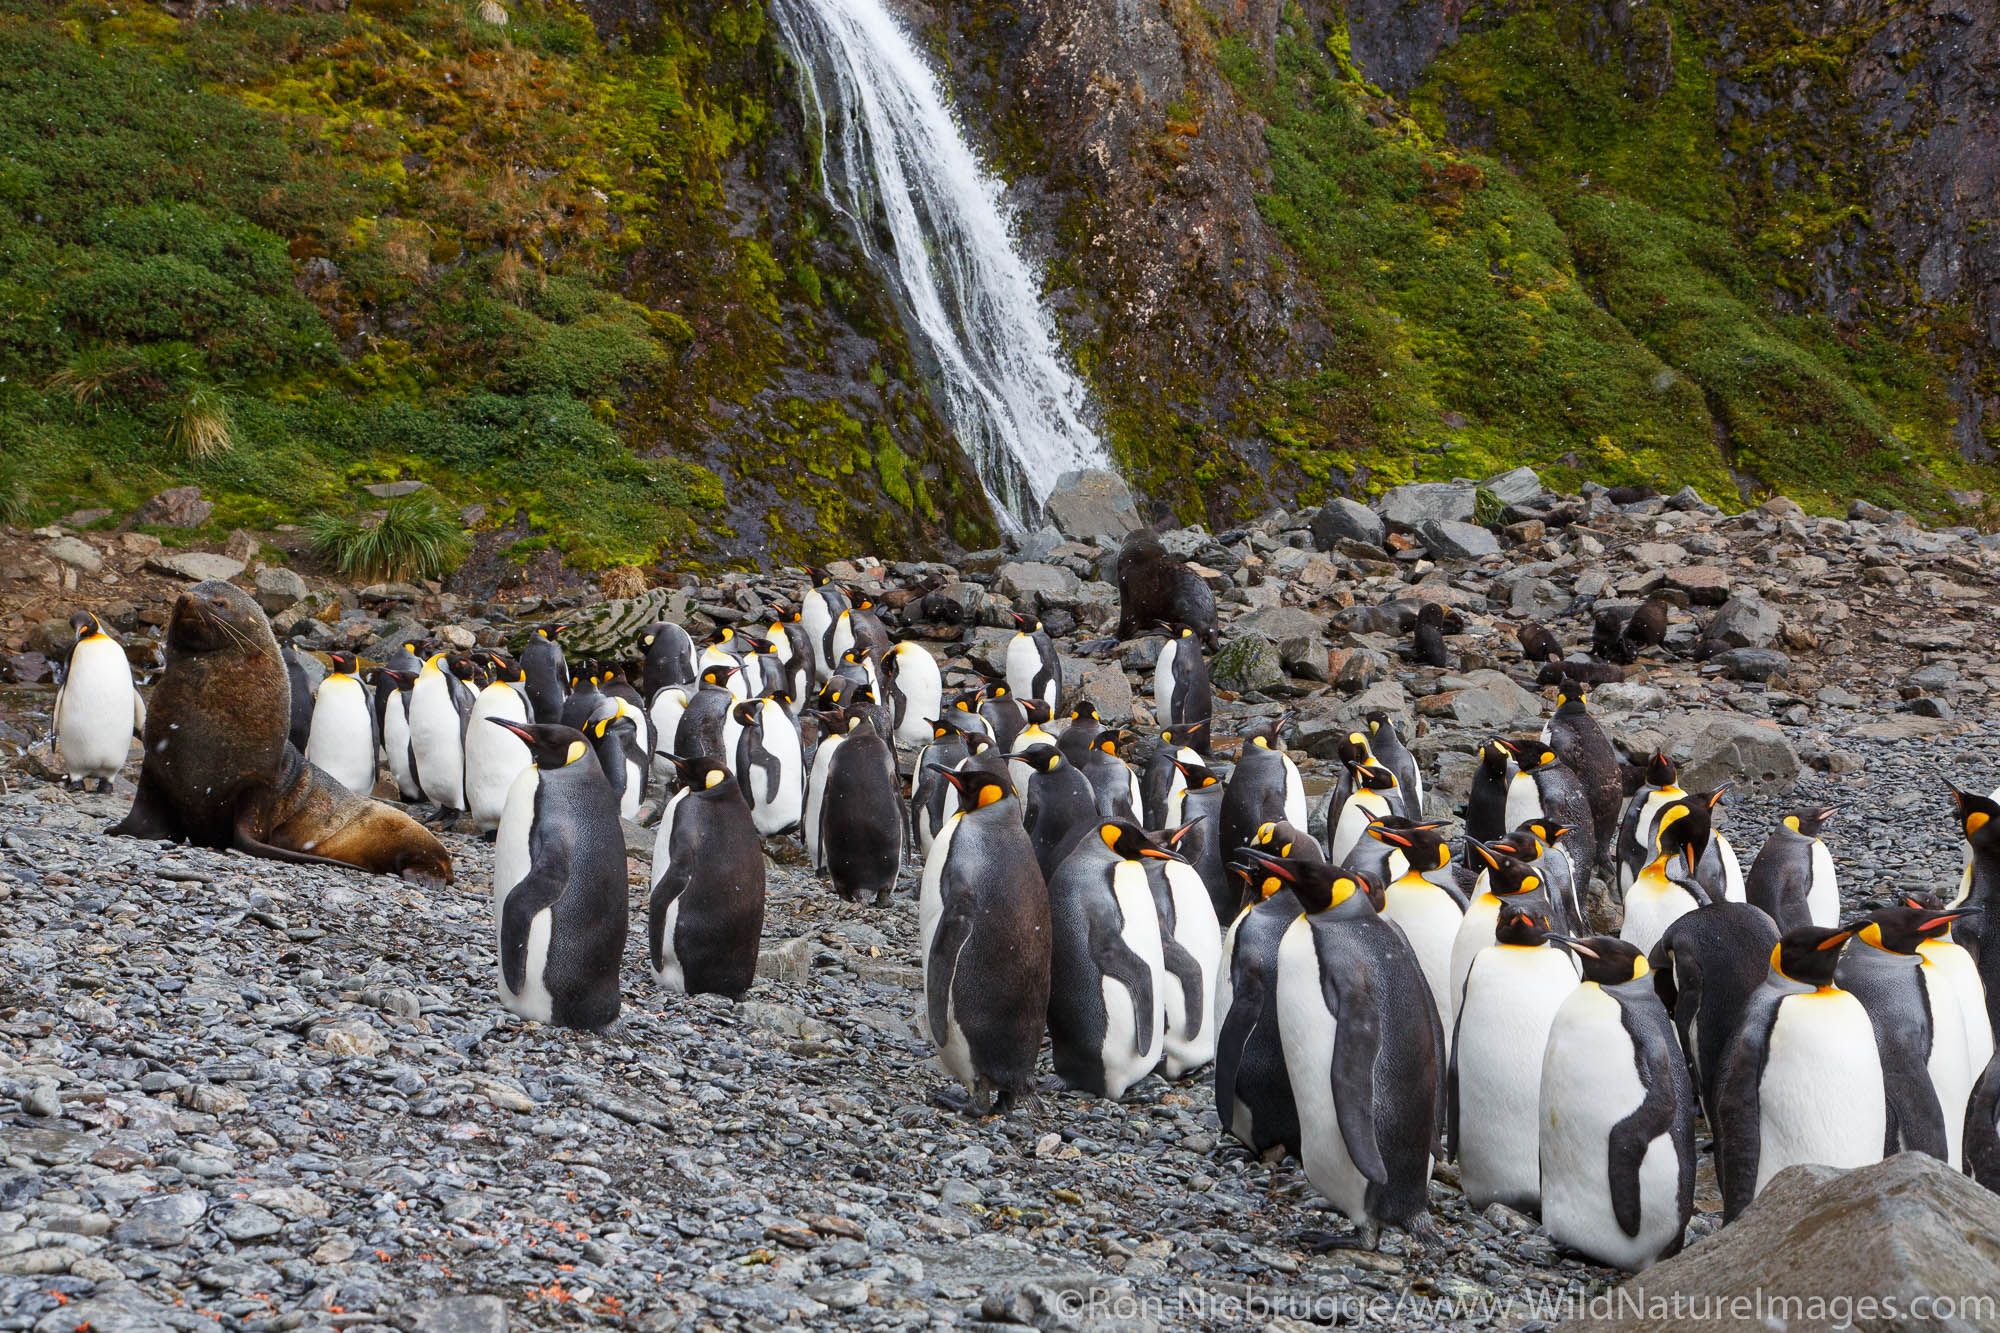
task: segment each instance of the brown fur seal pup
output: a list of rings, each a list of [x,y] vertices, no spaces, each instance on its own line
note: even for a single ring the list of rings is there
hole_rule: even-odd
[[[1213,652],[1219,642],[1213,593],[1198,575],[1167,552],[1155,533],[1143,527],[1128,535],[1119,552],[1116,568],[1120,603],[1119,639],[1130,639],[1161,624],[1183,625],[1195,631],[1206,650]]]
[[[144,758],[133,808],[111,834],[178,841],[298,863],[349,865],[424,882],[448,883],[454,878],[450,856],[438,839],[401,811],[352,793],[308,762],[288,741],[290,685],[270,624],[247,594],[226,582],[208,581],[181,594],[168,629],[165,672],[153,692],[144,737]]]

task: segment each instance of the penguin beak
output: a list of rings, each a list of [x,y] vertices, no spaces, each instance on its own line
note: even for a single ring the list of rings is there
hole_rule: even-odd
[[[534,740],[532,734],[522,725],[507,719],[489,715],[486,720],[508,731],[524,742],[532,745]],[[390,673],[393,680],[396,673]]]
[[[1683,859],[1690,874],[1694,874],[1697,868],[1699,856],[1693,844],[1688,844],[1683,847]]]
[[[932,769],[937,772],[959,793],[963,794],[968,790],[967,781],[964,775],[954,770],[944,768],[938,765],[931,765]]]
[[[1381,825],[1372,823],[1364,830],[1379,841],[1407,849],[1412,846],[1412,841],[1404,834]]]
[[[1468,837],[1466,841],[1479,856],[1486,861],[1491,868],[1498,869],[1498,854],[1493,847],[1477,839]]]
[[[1573,937],[1551,933],[1547,937],[1550,941],[1565,947],[1578,954],[1594,959],[1599,957],[1598,953],[1581,940]]]

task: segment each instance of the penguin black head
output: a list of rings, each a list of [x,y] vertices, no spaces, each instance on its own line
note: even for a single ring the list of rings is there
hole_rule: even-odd
[[[1532,892],[1541,887],[1543,882],[1538,872],[1529,862],[1521,859],[1501,843],[1489,844],[1468,838],[1467,842],[1480,861],[1484,862],[1488,872],[1489,891],[1501,898]]]
[[[1648,762],[1644,779],[1648,785],[1654,787],[1665,787],[1675,785],[1677,778],[1677,768],[1673,761],[1663,752],[1656,752]]]
[[[1973,792],[1963,791],[1953,785],[1952,789],[1963,837],[1976,849],[1984,850],[2000,847],[2000,804],[1989,797]]]
[[[661,751],[659,755],[674,765],[683,788],[697,793],[719,788],[729,781],[730,776],[725,766],[718,761],[706,756],[684,757]]]
[[[1196,818],[1165,834],[1165,842],[1168,849],[1180,856],[1180,844],[1191,834],[1194,829],[1206,820],[1207,816],[1197,816]]]
[[[1246,753],[1251,747],[1275,750],[1282,753],[1283,748],[1280,736],[1282,718],[1265,721],[1243,735],[1242,742]]]
[[[334,673],[344,675],[353,675],[357,673],[358,665],[355,655],[350,652],[329,652],[328,657],[330,668]]]
[[[1252,837],[1252,843],[1255,847],[1266,850],[1269,856],[1290,859],[1293,855],[1295,845],[1290,837],[1280,832],[1281,826],[1278,822],[1265,822],[1258,827]],[[1291,832],[1287,826],[1286,833]]]
[[[1953,921],[1978,909],[1937,910],[1899,904],[1877,910],[1854,929],[1854,938],[1868,946],[1895,954],[1914,954],[1925,941],[1940,938],[1948,932]]]
[[[390,681],[391,685],[398,689],[406,689],[413,684],[415,678],[413,674],[384,666],[377,669],[379,674]]]
[[[1420,869],[1443,868],[1450,863],[1449,839],[1443,833],[1444,824],[1420,823],[1393,816],[1371,822],[1364,832],[1384,844],[1401,849],[1412,867]]]
[[[1526,835],[1545,847],[1554,846],[1571,832],[1570,828],[1544,820],[1536,820],[1523,824],[1515,835]]]
[[[1374,910],[1381,893],[1380,887],[1366,872],[1329,863],[1277,858],[1253,847],[1241,849],[1240,854],[1267,873],[1280,879],[1294,893],[1309,915],[1339,910],[1364,912]]]
[[[1033,770],[1044,773],[1057,772],[1066,762],[1057,746],[1045,743],[1037,743],[1005,756],[1010,760],[1025,763]]]
[[[1090,748],[1114,757],[1119,755],[1118,747],[1124,736],[1123,730],[1112,728],[1104,731],[1092,739]]]
[[[1174,762],[1190,790],[1216,786],[1220,780],[1214,772],[1206,766],[1196,762],[1186,761],[1176,758]]]
[[[535,632],[538,638],[552,641],[557,639],[568,626],[563,623],[549,623],[538,627]]]
[[[1053,710],[1046,701],[1037,699],[1023,705],[1028,725],[1038,727],[1052,720]]]
[[[983,692],[985,698],[989,699],[1004,700],[1012,697],[1011,688],[1003,681],[995,681],[988,685]]]
[[[1496,738],[1489,741],[1481,746],[1478,753],[1479,767],[1489,777],[1503,776],[1512,755],[1508,742]]]
[[[1831,817],[1843,807],[1837,805],[1824,807],[1804,808],[1789,812],[1781,819],[1784,826],[1794,832],[1809,837],[1817,837]]]
[[[1013,612],[1012,617],[1019,633],[1031,634],[1042,631],[1043,626],[1041,620],[1033,616],[1018,612]]]
[[[1511,903],[1503,902],[1500,906],[1495,931],[1496,944],[1520,947],[1541,947],[1551,938],[1551,922],[1547,916],[1528,912]]]
[[[69,622],[78,640],[86,639],[102,632],[100,624],[96,616],[87,611],[79,610],[70,617]]]
[[[957,696],[952,702],[953,708],[962,712],[975,713],[977,709],[979,700],[979,692],[975,691]]]
[[[1396,789],[1399,784],[1393,772],[1380,764],[1358,765],[1352,765],[1357,786],[1372,790],[1387,791]]]
[[[1186,747],[1200,749],[1204,740],[1209,726],[1209,720],[1204,719],[1199,721],[1170,725],[1162,730],[1161,739],[1163,743],[1178,748]]]
[[[1659,854],[1669,859],[1682,861],[1688,874],[1693,875],[1710,839],[1710,805],[1706,799],[1691,796],[1675,803],[1662,812],[1655,826],[1655,847]]]
[[[1085,699],[1073,705],[1070,715],[1071,722],[1098,721],[1099,715],[1096,706],[1092,701]]]
[[[490,715],[486,720],[513,733],[527,745],[535,767],[543,772],[556,771],[580,760],[591,751],[584,734],[576,728],[549,723],[520,723]]]
[[[983,754],[994,747],[995,742],[992,736],[984,732],[964,732],[966,747],[969,755],[975,757]]]
[[[1104,820],[1098,824],[1097,835],[1108,848],[1124,860],[1154,859],[1165,860],[1173,859],[1172,854],[1160,848],[1135,824],[1122,820]]]
[[[794,701],[794,697],[790,689],[786,686],[781,685],[774,687],[767,691],[764,697],[768,698],[777,703],[782,707],[789,708]]]
[[[1391,738],[1397,735],[1389,711],[1381,709],[1373,709],[1364,714],[1364,720],[1367,725],[1368,732],[1371,737],[1378,736],[1386,731]]]
[[[737,672],[738,668],[719,664],[713,664],[702,671],[700,679],[705,684],[726,688],[729,678]]]
[[[1847,928],[1800,927],[1784,934],[1771,953],[1772,969],[1789,980],[1825,989],[1831,986],[1841,950],[1853,932]]]
[[[760,710],[761,700],[747,700],[732,705],[730,712],[733,718],[740,724],[746,727],[756,724]]]
[[[962,812],[983,809],[1009,797],[1013,794],[1005,778],[994,773],[977,770],[940,770],[941,776],[958,791]]]
[[[1581,683],[1566,680],[1558,687],[1557,700],[1557,713],[1566,716],[1576,716],[1587,712],[1587,692]]]
[[[473,681],[479,667],[469,655],[457,655],[448,660],[448,668],[451,674],[461,680]]]
[[[1597,936],[1580,939],[1557,936],[1550,937],[1569,948],[1582,966],[1583,980],[1603,986],[1621,985],[1647,976],[1651,970],[1646,956],[1633,944],[1615,937]]]
[[[1533,745],[1523,745],[1509,741],[1514,753],[1518,764],[1523,772],[1532,774],[1547,768],[1561,766],[1561,761],[1553,750],[1542,746],[1538,743]]]

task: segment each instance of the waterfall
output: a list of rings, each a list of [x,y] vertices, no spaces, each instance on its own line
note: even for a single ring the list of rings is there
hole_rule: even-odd
[[[1087,420],[1086,392],[1063,358],[1035,275],[1016,246],[1001,184],[984,170],[955,122],[940,84],[882,0],[771,0],[782,38],[797,71],[809,126],[819,136],[821,186],[871,263],[889,282],[943,414],[969,456],[1001,521],[1034,528],[1057,477],[1073,469],[1109,466],[1108,453]]]

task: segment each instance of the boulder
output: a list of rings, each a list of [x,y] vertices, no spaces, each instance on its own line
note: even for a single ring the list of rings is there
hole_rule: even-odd
[[[1385,494],[1377,504],[1378,512],[1387,523],[1407,528],[1416,528],[1428,521],[1469,522],[1476,513],[1476,487],[1470,482],[1408,484],[1394,488]]]
[[[1681,785],[1689,790],[1710,790],[1727,781],[1760,795],[1775,796],[1792,790],[1802,766],[1797,754],[1778,726],[1741,717],[1716,717],[1692,740],[1690,758],[1681,771]]]
[[[226,581],[244,573],[245,562],[221,554],[197,551],[170,551],[154,555],[146,560],[145,567],[149,570],[194,582],[213,580]]]
[[[1499,555],[1501,550],[1498,538],[1488,530],[1470,523],[1452,520],[1434,519],[1423,522],[1417,529],[1420,539],[1431,556],[1440,559],[1474,560]]]
[[[294,606],[308,595],[308,589],[303,577],[290,569],[274,566],[258,571],[254,581],[256,602],[268,614],[276,614]]]
[[[1539,624],[1552,620],[1568,609],[1573,599],[1550,579],[1536,577],[1514,579],[1509,588],[1508,604],[1511,614],[1517,618]]]
[[[998,592],[1012,601],[1025,612],[1035,614],[1057,607],[1068,609],[1076,604],[1081,585],[1078,576],[1061,566],[1027,562],[1011,562],[1000,566],[995,586]]]
[[[1113,584],[1099,581],[1087,581],[1080,584],[1074,609],[1075,616],[1080,626],[1089,631],[1109,632],[1117,621],[1119,608],[1118,591]]]
[[[134,515],[133,522],[139,524],[191,528],[206,522],[212,513],[213,505],[202,498],[200,486],[185,486],[165,490],[156,494],[143,503]]]
[[[1663,588],[1684,593],[1692,606],[1720,606],[1727,602],[1734,582],[1726,570],[1710,565],[1682,565],[1667,569],[1655,583],[1648,585],[1647,591]]]
[[[1753,596],[1738,596],[1726,601],[1710,620],[1705,631],[1705,637],[1722,641],[1734,647],[1760,648],[1767,647],[1777,638],[1783,627],[1783,620],[1774,607]]]
[[[1542,700],[1499,671],[1481,670],[1467,674],[1472,687],[1458,691],[1451,700],[1450,714],[1462,725],[1484,731],[1510,731],[1540,721]]]
[[[1899,1333],[1908,1329],[1969,1330],[1995,1327],[2000,1255],[1991,1238],[2000,1234],[2000,1198],[1932,1157],[1906,1152],[1851,1172],[1818,1165],[1795,1166],[1777,1174],[1738,1220],[1614,1289],[1583,1300],[1580,1316],[1560,1326],[1563,1333],[1712,1333],[1721,1329],[1851,1329],[1867,1333]]]
[[[1543,489],[1539,476],[1532,467],[1520,466],[1487,479],[1482,483],[1483,487],[1493,493],[1503,505],[1514,505],[1523,504],[1539,496]]]
[[[1094,704],[1106,724],[1128,722],[1134,715],[1134,696],[1129,679],[1122,667],[1115,663],[1094,664],[1066,658],[1063,663],[1065,681],[1064,708],[1085,700]]]
[[[1216,687],[1234,692],[1267,691],[1283,684],[1284,676],[1281,659],[1275,646],[1260,634],[1252,632],[1239,635],[1217,652],[1210,662],[1211,681]]]
[[[996,677],[1004,676],[1007,650],[1018,631],[1012,628],[979,627],[963,641],[963,651],[975,668],[985,675]]]
[[[1343,540],[1357,541],[1376,548],[1381,547],[1387,535],[1383,519],[1366,506],[1347,498],[1335,497],[1313,515],[1310,526],[1314,546],[1321,551],[1334,551]]]
[[[1764,682],[1785,676],[1789,672],[1790,660],[1784,652],[1768,648],[1733,648],[1716,655],[1712,660],[1728,679],[1756,682]]]
[[[427,484],[420,480],[407,479],[396,481],[368,485],[362,488],[372,496],[382,499],[394,499],[407,497],[425,488]]]
[[[1058,478],[1045,506],[1048,518],[1063,535],[1081,541],[1102,538],[1114,543],[1142,525],[1132,492],[1121,477],[1107,470],[1069,471]]]
[[[43,550],[50,558],[87,574],[97,574],[103,566],[103,557],[93,546],[77,537],[65,535],[52,540]]]
[[[455,1296],[404,1302],[394,1316],[396,1326],[408,1333],[507,1333],[508,1319],[505,1304],[497,1295]]]
[[[1236,623],[1237,633],[1254,632],[1269,640],[1276,649],[1284,669],[1294,675],[1317,680],[1326,680],[1328,668],[1323,619],[1297,608],[1275,607],[1243,616]]]

